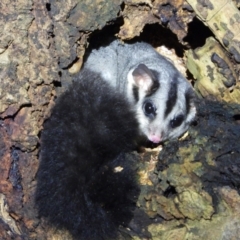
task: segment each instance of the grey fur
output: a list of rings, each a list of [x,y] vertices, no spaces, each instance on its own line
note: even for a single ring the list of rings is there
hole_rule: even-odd
[[[109,46],[100,48],[91,52],[84,66],[84,68],[101,74],[104,80],[108,82],[115,88],[124,93],[127,97],[129,101],[135,109],[140,128],[140,134],[145,136],[151,141],[156,143],[171,139],[178,137],[186,131],[189,125],[194,119],[196,111],[193,100],[194,91],[188,82],[170,61],[155,51],[153,47],[146,43],[140,42],[133,44],[125,44],[115,39]],[[167,101],[170,96],[169,92],[172,85],[177,86],[176,95],[174,100],[174,104],[170,107],[170,112],[166,115]],[[146,101],[150,102],[148,106],[152,104],[156,110],[152,116],[146,116],[143,109],[146,105]],[[184,118],[180,126],[174,127],[179,119],[180,114]],[[137,95],[133,92],[134,87],[138,89]],[[186,100],[186,96],[190,96],[190,100]],[[148,73],[150,69],[151,74]],[[156,86],[156,80],[158,84]]]

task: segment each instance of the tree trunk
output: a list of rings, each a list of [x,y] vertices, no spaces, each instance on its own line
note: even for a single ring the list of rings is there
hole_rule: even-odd
[[[71,82],[74,75],[78,73],[84,60],[85,51],[109,43],[114,36],[124,41],[145,41],[150,43],[161,53],[172,59],[180,70],[192,82],[199,97],[198,104],[198,117],[186,137],[174,142],[165,144],[161,152],[157,149],[140,154],[142,159],[139,164],[139,172],[141,187],[141,193],[137,204],[142,213],[136,215],[132,225],[136,226],[129,237],[133,239],[239,239],[240,233],[240,198],[239,194],[240,182],[240,84],[239,76],[240,50],[239,24],[240,18],[238,1],[210,1],[182,0],[90,0],[85,1],[75,0],[60,1],[54,0],[1,0],[0,5],[0,159],[0,239],[71,239],[66,232],[52,230],[38,215],[34,205],[34,197],[39,153],[41,144],[40,137],[44,120],[49,116],[56,97],[64,91]]]

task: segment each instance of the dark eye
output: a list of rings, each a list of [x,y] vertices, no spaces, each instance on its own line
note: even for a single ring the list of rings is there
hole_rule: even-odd
[[[171,120],[170,123],[171,127],[174,128],[175,128],[181,125],[184,119],[184,117],[181,113],[181,115],[179,115]]]
[[[156,109],[154,105],[151,101],[146,101],[143,105],[144,114],[148,117],[150,118],[154,118],[156,114]]]

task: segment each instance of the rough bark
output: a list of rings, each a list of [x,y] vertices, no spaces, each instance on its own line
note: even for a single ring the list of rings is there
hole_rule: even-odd
[[[48,117],[55,98],[64,91],[72,80],[72,76],[79,71],[84,60],[84,55],[87,50],[108,43],[114,35],[125,41],[143,40],[149,42],[160,52],[172,58],[182,72],[192,81],[199,96],[198,118],[186,136],[178,141],[165,144],[159,156],[159,148],[141,154],[142,161],[139,162],[139,173],[142,192],[138,201],[139,208],[130,226],[132,230],[128,235],[133,239],[238,239],[240,226],[240,198],[239,194],[240,180],[240,90],[239,71],[240,53],[239,26],[240,18],[238,1],[156,0],[89,0],[85,1],[75,0],[60,1],[52,0],[1,0],[0,5],[0,239],[70,239],[67,233],[59,232],[49,228],[38,216],[34,206],[35,178],[38,167],[38,157],[41,144],[40,139],[43,122]]]

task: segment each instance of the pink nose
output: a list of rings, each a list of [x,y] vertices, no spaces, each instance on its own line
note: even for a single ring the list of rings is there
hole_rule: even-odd
[[[154,142],[152,143],[157,143],[161,142],[162,139],[159,137],[155,135],[152,135],[148,137],[150,141]]]

